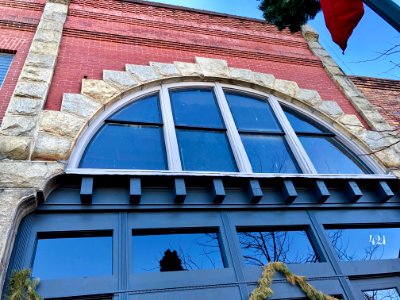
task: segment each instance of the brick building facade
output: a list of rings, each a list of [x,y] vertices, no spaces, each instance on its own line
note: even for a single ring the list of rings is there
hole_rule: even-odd
[[[398,143],[398,118],[387,113],[387,106],[398,105],[398,90],[384,80],[348,78],[319,44],[317,34],[306,25],[301,33],[280,32],[272,26],[256,20],[141,1],[100,0],[0,0],[0,53],[10,53],[14,56],[0,93],[0,288],[11,268],[34,267],[23,232],[44,212],[65,213],[61,218],[74,222],[74,215],[66,207],[78,199],[76,216],[88,213],[88,203],[96,203],[104,183],[128,182],[115,195],[128,193],[127,203],[111,209],[121,214],[152,210],[152,206],[140,205],[140,199],[147,199],[153,190],[165,189],[173,195],[156,203],[162,219],[168,218],[167,211],[171,210],[179,216],[193,208],[164,204],[171,197],[181,204],[197,193],[197,187],[211,186],[212,194],[200,194],[192,199],[208,199],[206,203],[194,201],[200,211],[228,211],[222,220],[225,231],[228,218],[232,223],[237,216],[226,207],[237,205],[234,200],[225,207],[222,198],[234,199],[236,192],[247,194],[249,184],[251,197],[233,209],[239,214],[248,212],[261,220],[263,210],[268,216],[268,190],[282,189],[282,203],[272,208],[279,212],[301,214],[308,210],[319,209],[314,218],[303,221],[301,216],[292,216],[296,223],[282,223],[283,228],[310,222],[313,232],[321,233],[313,227],[318,220],[340,212],[354,213],[354,221],[342,220],[352,228],[357,226],[375,228],[384,221],[384,228],[399,229],[400,217],[394,208],[399,206],[400,147]],[[289,127],[287,120],[281,120],[286,108],[326,127],[326,137],[338,136],[350,150],[348,156],[368,170],[365,174],[318,174],[308,158],[303,160],[304,149],[293,146],[300,174],[291,176],[255,170],[247,158],[242,162],[243,149],[233,150],[240,174],[236,175],[229,172],[187,172],[181,165],[174,135],[165,131],[168,163],[167,172],[161,173],[130,170],[114,171],[80,167],[79,161],[101,123],[131,98],[143,97],[149,91],[158,91],[165,102],[165,93],[185,86],[215,89],[224,120],[227,124],[226,101],[220,94],[230,89],[236,89],[275,99],[283,108],[273,108],[282,127]],[[203,297],[245,299],[253,287],[261,269],[247,271],[238,257],[222,254],[226,273],[232,266],[235,276],[223,273],[215,283],[196,279],[201,273],[183,279],[174,275],[170,278],[155,276],[153,286],[151,277],[141,278],[124,274],[124,263],[113,261],[121,267],[111,273],[118,279],[78,284],[72,280],[57,290],[58,282],[41,284],[39,290],[49,299],[86,295],[97,295],[97,299],[167,299],[177,294],[194,299]],[[335,255],[325,249],[326,240],[319,255],[320,267],[293,266],[294,270],[312,278],[316,287],[345,299],[356,299],[367,284],[373,284],[377,290],[398,287],[391,284],[399,278],[400,262],[392,258],[374,271],[376,260],[357,273],[357,266],[345,267],[337,264]],[[301,296],[301,292],[278,280],[274,300]],[[173,117],[167,103],[161,109],[165,123]],[[83,224],[81,231],[92,231],[103,221],[97,220],[91,225]],[[63,193],[66,186],[78,194],[70,197],[70,204]],[[241,133],[238,129],[229,138],[232,146]],[[114,187],[105,183],[105,194],[111,195]],[[377,217],[366,217],[371,210],[378,210]],[[284,129],[286,136],[295,135],[293,129]],[[218,208],[208,205],[212,200],[219,203]],[[199,224],[208,217],[198,214]],[[78,230],[67,225],[63,232]],[[228,233],[226,243],[233,247]],[[135,280],[143,284],[142,288],[135,285]],[[105,207],[94,207],[104,213]],[[293,200],[302,197],[313,200]],[[368,281],[371,276],[379,279]],[[121,250],[122,256],[130,256]]]

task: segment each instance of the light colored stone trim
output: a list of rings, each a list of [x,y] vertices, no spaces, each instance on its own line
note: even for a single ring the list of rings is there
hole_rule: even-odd
[[[390,126],[377,110],[354,84],[344,73],[341,69],[331,57],[318,42],[319,35],[310,25],[303,25],[303,35],[307,41],[310,49],[315,55],[319,57],[327,72],[346,97],[353,105],[367,123],[373,130],[382,132],[383,134],[387,131],[392,131],[395,129]]]
[[[376,131],[370,131],[365,128],[355,115],[345,114],[337,103],[331,100],[323,100],[317,91],[300,88],[296,82],[278,79],[271,74],[258,73],[247,69],[230,68],[225,60],[196,57],[196,63],[175,62],[171,64],[151,62],[149,66],[135,65],[126,64],[126,72],[105,70],[103,74],[103,80],[83,79],[81,94],[65,94],[63,98],[61,112],[54,112],[44,111],[37,116],[37,124],[31,123],[23,108],[24,115],[19,116],[6,120],[5,125],[13,139],[10,138],[10,145],[6,147],[0,147],[0,152],[3,157],[15,159],[26,159],[25,150],[31,146],[29,138],[25,137],[26,133],[22,128],[38,126],[31,158],[37,160],[68,160],[74,145],[88,122],[109,106],[128,94],[152,86],[169,82],[194,81],[216,81],[245,86],[275,95],[304,109],[333,126],[360,146],[367,153],[372,156],[383,166],[389,170],[400,167],[397,157],[400,156],[399,147],[389,146],[397,139]],[[12,109],[18,109],[18,105],[14,105]],[[362,103],[366,107],[371,107],[366,103]],[[361,97],[357,93],[356,100]],[[363,113],[368,116],[369,111]],[[35,103],[29,103],[34,107]]]
[[[31,45],[27,58],[23,67],[0,128],[0,139],[7,140],[7,145],[0,146],[0,157],[4,158],[23,159],[29,158],[33,146],[40,113],[45,103],[55,68],[64,25],[67,15],[69,0],[47,0],[45,7]]]
[[[36,208],[37,204],[35,200],[35,190],[31,189],[7,189],[0,192],[0,267],[0,293],[3,289],[3,285],[7,274],[7,270],[18,228],[22,218],[31,212]]]

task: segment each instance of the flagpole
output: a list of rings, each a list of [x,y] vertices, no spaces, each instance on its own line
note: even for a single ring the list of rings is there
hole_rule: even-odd
[[[395,3],[391,0],[363,0],[363,2],[367,5],[379,15],[395,29],[399,32],[400,32],[400,6]]]

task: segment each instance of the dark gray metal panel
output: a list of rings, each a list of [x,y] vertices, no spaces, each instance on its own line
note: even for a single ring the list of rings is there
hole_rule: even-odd
[[[185,182],[183,178],[175,178],[174,183],[175,181],[175,203],[180,204],[184,203],[187,193],[186,194],[186,189]]]
[[[355,181],[347,181],[346,184],[346,194],[350,202],[355,202],[363,196],[363,194]]]
[[[139,178],[130,178],[130,194],[129,192],[130,199],[130,203],[133,204],[139,204],[141,199],[142,192],[141,185],[141,179]]]
[[[282,194],[283,200],[287,203],[291,203],[296,199],[298,195],[293,183],[291,180],[283,180],[282,185]]]
[[[316,180],[313,191],[317,201],[320,203],[322,203],[326,201],[329,198],[330,194],[325,184],[322,180]]]
[[[226,195],[224,185],[222,180],[220,179],[213,179],[211,189],[212,196],[214,200],[214,203],[219,204],[223,202],[225,198]]]
[[[394,194],[388,185],[387,182],[383,181],[379,181],[378,183],[377,190],[377,196],[379,197],[380,201],[385,202],[389,200],[393,197],[394,197]]]
[[[239,289],[238,287],[233,285],[234,286],[213,286],[201,288],[184,289],[168,290],[163,290],[155,291],[151,293],[143,294],[130,294],[128,300],[176,300],[180,299],[197,300],[223,300],[227,299],[232,300],[242,300],[240,296]]]
[[[263,192],[261,188],[258,180],[249,180],[248,187],[248,192],[251,204],[252,203],[259,203],[263,196]]]
[[[92,203],[93,185],[93,177],[82,177],[81,188],[80,195],[82,204],[90,204]]]
[[[400,273],[400,259],[384,259],[386,260],[364,261],[341,262],[339,267],[343,270],[344,274],[351,276],[352,275],[359,275],[357,276],[366,275],[374,275],[396,273]]]

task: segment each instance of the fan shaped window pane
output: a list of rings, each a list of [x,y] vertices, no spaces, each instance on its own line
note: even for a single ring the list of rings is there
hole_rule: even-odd
[[[243,130],[258,131],[276,131],[280,132],[282,131],[273,113],[269,104],[265,101],[245,95],[234,93],[226,93],[226,97],[237,127],[239,131]]]
[[[208,131],[198,130],[177,130],[177,134],[182,163],[184,170],[205,171],[228,171],[232,172],[237,171],[237,169],[225,132]]]
[[[189,90],[170,91],[170,95],[174,118],[175,124],[177,126],[204,127],[202,128],[225,128],[217,105],[215,96],[213,91],[209,89],[191,89]]]
[[[293,159],[282,136],[272,136],[260,135],[242,134],[241,137],[252,166],[254,172],[261,173],[297,173],[299,172],[298,168]]]
[[[285,108],[284,112],[289,122],[293,129],[296,133],[324,133],[324,132],[310,122],[300,116],[299,116],[293,112]]]
[[[130,122],[141,123],[154,123],[158,124],[162,123],[161,118],[160,112],[158,95],[153,95],[137,101],[136,101],[120,110],[107,119],[109,121]]]
[[[351,158],[343,151],[339,147],[334,141],[330,138],[307,136],[300,136],[299,138],[302,144],[305,149],[318,173],[327,174],[360,174],[365,173],[363,169]]]
[[[137,125],[105,124],[96,134],[87,148],[81,161],[80,167],[89,168],[127,169],[146,169],[161,170],[166,169],[166,161],[162,129],[161,127]]]

